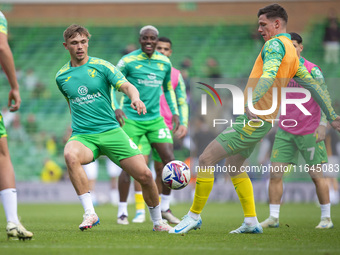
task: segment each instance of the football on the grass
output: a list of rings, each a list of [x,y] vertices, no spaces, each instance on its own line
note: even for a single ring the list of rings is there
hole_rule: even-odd
[[[188,166],[183,162],[181,161],[175,160],[166,164],[163,169],[162,176],[162,180],[165,185],[171,189],[178,190],[183,188],[187,186],[190,180],[190,170]]]

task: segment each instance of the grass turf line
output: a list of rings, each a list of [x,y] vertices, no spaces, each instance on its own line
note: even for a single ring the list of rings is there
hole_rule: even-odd
[[[34,232],[33,240],[24,242],[15,240],[7,241],[5,216],[2,210],[0,214],[0,246],[1,254],[93,254],[136,254],[141,255],[148,254],[179,254],[183,253],[192,254],[286,254],[340,254],[340,206],[332,206],[332,219],[335,226],[334,229],[326,230],[314,229],[320,220],[320,209],[314,204],[285,204],[281,206],[280,229],[265,229],[262,235],[252,235],[248,234],[232,235],[227,233],[240,226],[243,220],[243,215],[240,203],[208,203],[202,214],[203,225],[201,230],[191,231],[183,236],[156,232],[152,232],[152,224],[147,214],[145,223],[139,224],[131,222],[134,215],[134,205],[129,206],[129,218],[130,224],[126,226],[116,224],[117,208],[110,205],[104,205],[96,207],[96,211],[100,219],[100,225],[88,230],[80,231],[78,227],[82,220],[83,211],[80,204],[20,204],[18,210],[22,222],[27,229]],[[190,207],[190,204],[179,204],[171,207],[176,216],[181,217],[185,215]],[[265,220],[269,213],[268,204],[257,204],[257,212],[259,221]]]

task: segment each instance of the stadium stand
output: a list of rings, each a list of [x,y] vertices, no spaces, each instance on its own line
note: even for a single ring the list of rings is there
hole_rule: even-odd
[[[35,114],[38,128],[39,135],[48,137],[55,136],[60,142],[70,122],[70,117],[67,105],[55,85],[55,74],[68,60],[68,55],[62,45],[63,40],[62,35],[65,27],[44,27],[38,26],[10,26],[10,41],[17,67],[24,73],[27,69],[34,68],[35,73],[46,90],[39,98],[35,98],[22,87],[22,106],[20,110],[20,115],[22,122],[31,113]],[[228,78],[244,78],[248,76],[254,60],[259,51],[258,46],[252,37],[254,30],[254,24],[236,25],[221,24],[214,25],[159,25],[160,36],[166,36],[172,39],[174,52],[172,60],[174,66],[180,68],[180,64],[185,55],[192,58],[194,72],[198,78],[205,78],[202,69],[207,57],[213,57],[217,59],[220,65],[223,77]],[[137,36],[139,27],[135,26],[104,27],[94,26],[88,26],[90,32],[93,36],[90,41],[91,47],[89,55],[105,59],[116,64],[122,55],[122,51],[127,44],[134,43],[138,45]],[[58,150],[57,155],[50,156],[46,148],[39,148],[36,140],[30,137],[28,141],[24,143],[11,140],[9,144],[15,167],[18,180],[38,180],[45,160],[50,157],[54,158],[62,167],[64,164],[62,158],[62,145]],[[312,61],[320,64],[325,76],[335,78],[340,77],[340,70],[334,66],[322,65],[322,58],[323,51],[322,43],[324,24],[311,24],[306,32],[305,38],[305,56]],[[6,94],[6,88],[0,86],[0,93]],[[0,78],[1,83],[6,80],[2,72]],[[336,82],[330,82],[330,88],[336,87]]]

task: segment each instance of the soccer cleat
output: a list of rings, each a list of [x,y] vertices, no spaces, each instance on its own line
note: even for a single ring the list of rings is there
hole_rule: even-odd
[[[174,229],[164,220],[160,220],[159,223],[159,225],[154,225],[153,230],[153,231],[162,232],[166,231],[167,232],[171,230],[172,229]]]
[[[173,215],[171,210],[169,209],[165,211],[163,211],[161,212],[162,218],[166,220],[171,224],[179,224],[180,222],[180,220]]]
[[[279,226],[279,219],[272,216],[271,216],[264,221],[259,224],[263,227],[261,228],[278,228]]]
[[[196,220],[189,216],[190,215],[185,215],[182,219],[182,221],[172,229],[168,232],[171,234],[184,234],[188,232],[193,229],[195,230],[200,228],[202,224],[202,220],[200,216],[198,220]]]
[[[145,222],[145,213],[139,212],[137,213],[136,214],[132,221],[134,223],[141,223]]]
[[[121,214],[121,216],[117,218],[117,224],[126,225],[130,224],[129,223],[127,216],[123,214],[122,216]]]
[[[7,225],[6,230],[8,239],[12,237],[17,237],[20,239],[18,240],[23,240],[25,241],[26,239],[31,240],[33,236],[33,233],[29,231],[26,230],[23,225],[19,224],[16,224],[12,222],[8,222]]]
[[[315,227],[318,229],[329,229],[334,227],[333,222],[332,224],[331,218],[327,217],[324,217],[323,219],[322,217],[320,223]]]
[[[246,233],[255,234],[259,234],[263,233],[263,229],[261,225],[258,222],[256,225],[252,226],[249,225],[244,222],[243,223],[238,229],[237,229],[230,232],[228,233],[233,234],[241,234]]]
[[[100,222],[99,218],[96,213],[85,213],[83,216],[83,222],[79,225],[79,229],[82,230],[82,231],[97,225],[101,223]]]

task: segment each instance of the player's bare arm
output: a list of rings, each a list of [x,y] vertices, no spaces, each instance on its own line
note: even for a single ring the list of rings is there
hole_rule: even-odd
[[[132,84],[128,82],[126,82],[121,85],[120,90],[121,91],[129,97],[131,101],[131,107],[138,112],[139,115],[143,113],[144,114],[148,113],[144,104],[140,99],[138,90]]]
[[[12,52],[8,44],[7,37],[7,35],[3,33],[0,33],[0,63],[7,77],[11,87],[11,89],[8,96],[8,108],[9,106],[11,112],[16,111],[20,108],[21,100],[19,89],[19,85],[17,81],[15,67]]]

